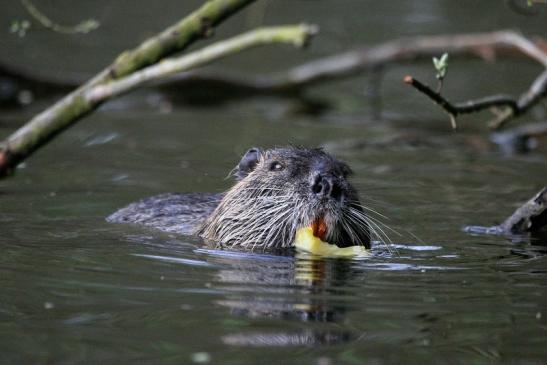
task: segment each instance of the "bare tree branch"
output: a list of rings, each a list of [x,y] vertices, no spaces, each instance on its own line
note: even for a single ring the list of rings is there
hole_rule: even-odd
[[[218,90],[225,90],[219,94],[226,99],[253,96],[258,94],[277,95],[299,95],[307,88],[316,84],[356,75],[362,72],[379,70],[393,64],[415,61],[419,59],[429,59],[444,52],[449,52],[451,58],[468,56],[491,60],[498,56],[524,56],[532,59],[547,67],[547,60],[544,56],[544,51],[547,47],[541,40],[530,42],[517,33],[510,31],[496,31],[498,32],[455,35],[433,36],[422,36],[398,39],[374,46],[362,48],[311,61],[285,71],[267,75],[252,76],[228,73],[224,70],[220,73],[213,70],[203,71],[198,70],[180,74],[161,83],[160,87],[166,92],[172,91],[180,99],[187,95],[192,96],[193,87],[184,86],[209,86]]]
[[[511,214],[503,223],[498,226],[487,227],[477,226],[471,226],[465,227],[465,231],[471,233],[485,234],[504,235],[510,236],[514,235],[533,234],[538,234],[547,232],[547,187],[545,187],[540,191],[531,199],[522,205]]]
[[[198,70],[181,73],[163,81],[158,85],[166,92],[172,91],[178,96],[183,97],[188,94],[192,95],[192,89],[199,86],[225,90],[224,94],[218,93],[226,99],[267,94],[292,96],[315,84],[352,76],[367,71],[375,72],[393,64],[409,62],[421,59],[429,59],[445,51],[449,52],[452,59],[459,57],[477,57],[490,61],[498,57],[527,57],[537,61],[542,65],[547,64],[542,55],[543,52],[547,52],[547,44],[539,38],[530,44],[518,41],[523,37],[511,31],[496,31],[498,32],[436,36],[422,36],[398,39],[374,46],[361,48],[308,62],[296,67],[273,74],[255,76],[212,70]],[[50,80],[42,74],[37,78],[60,84],[60,80]],[[27,71],[22,75],[32,79],[32,75]],[[67,80],[64,84],[74,85],[74,81]]]
[[[547,135],[547,121],[531,123],[512,128],[490,134],[490,139],[493,143],[497,144],[504,153],[508,155],[512,155],[518,153],[523,153],[528,152],[535,147],[536,142],[535,138],[540,138]]]
[[[317,27],[309,25],[294,26],[267,27],[251,31],[224,41],[219,42],[190,54],[165,60],[157,64],[148,67],[119,80],[106,84],[99,85],[88,91],[85,96],[93,104],[122,94],[151,81],[164,78],[176,73],[207,64],[221,57],[225,57],[249,48],[267,44],[280,43],[290,43],[297,47],[302,47],[308,42],[309,38],[317,32]]]
[[[92,111],[97,105],[84,98],[84,94],[93,87],[127,75],[141,68],[154,63],[160,59],[173,53],[184,49],[195,40],[211,35],[214,26],[243,7],[255,0],[211,0],[206,2],[198,9],[161,33],[147,40],[133,50],[124,52],[108,67],[86,83],[43,112],[39,114],[0,144],[0,176],[9,175],[18,164],[58,134]]]
[[[534,81],[530,87],[518,100],[510,96],[502,95],[495,95],[455,104],[451,103],[438,92],[433,90],[428,86],[422,83],[411,76],[406,76],[403,81],[412,86],[427,96],[440,106],[449,114],[453,129],[457,127],[456,123],[456,119],[459,114],[471,113],[494,107],[507,107],[506,111],[499,113],[493,121],[489,123],[489,127],[493,129],[499,129],[510,119],[521,115],[525,113],[547,95],[547,53],[535,44],[529,40],[516,33],[504,34],[502,38],[507,43],[511,44],[525,54],[531,57],[541,63],[545,69]]]

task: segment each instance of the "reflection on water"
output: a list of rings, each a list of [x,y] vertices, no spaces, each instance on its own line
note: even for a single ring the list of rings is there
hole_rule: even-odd
[[[360,305],[352,300],[352,289],[366,285],[367,277],[371,270],[378,271],[412,271],[425,272],[431,270],[462,270],[463,268],[452,266],[436,266],[394,262],[390,252],[397,252],[399,258],[406,251],[434,252],[443,248],[439,246],[423,246],[398,244],[388,248],[380,246],[374,250],[373,258],[363,259],[327,259],[300,252],[284,252],[282,256],[263,253],[250,253],[238,251],[205,249],[201,248],[194,250],[200,260],[165,256],[137,254],[134,256],[187,266],[215,268],[214,280],[203,289],[209,292],[222,293],[222,299],[215,300],[215,304],[228,309],[232,316],[245,318],[304,322],[323,324],[317,328],[264,331],[246,331],[223,334],[220,339],[225,345],[236,346],[269,347],[334,345],[353,341],[362,338],[366,335],[366,331],[342,329],[338,325],[347,322],[348,313],[361,310]],[[440,258],[456,259],[459,255],[445,255]],[[198,292],[195,288],[187,292]]]
[[[218,271],[218,282],[230,284],[229,290],[235,292],[217,303],[230,308],[232,314],[253,317],[261,317],[287,319],[293,319],[312,322],[337,322],[343,320],[346,309],[343,305],[332,305],[324,296],[331,292],[334,285],[344,285],[351,275],[351,264],[347,260],[295,259],[283,265],[276,264],[270,265],[266,262],[245,260],[231,265],[230,269]],[[251,297],[247,293],[252,293]]]

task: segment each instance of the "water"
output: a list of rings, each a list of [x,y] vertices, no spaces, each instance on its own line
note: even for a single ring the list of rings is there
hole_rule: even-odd
[[[315,94],[335,99],[337,108],[320,117],[286,114],[287,104],[273,100],[259,100],[206,109],[176,109],[167,115],[134,97],[87,118],[30,159],[13,179],[0,181],[0,228],[2,248],[0,259],[0,359],[1,363],[178,363],[267,364],[292,363],[323,364],[396,363],[544,363],[547,358],[547,264],[545,242],[511,242],[501,237],[473,236],[461,231],[466,224],[497,224],[546,183],[545,148],[526,155],[506,157],[488,145],[483,123],[486,114],[464,119],[461,132],[451,133],[445,116],[424,99],[396,83],[409,69],[401,65],[389,73],[383,87],[385,121],[372,121],[362,93],[364,77],[321,87]],[[399,233],[386,231],[394,242],[390,252],[378,244],[368,260],[318,259],[304,255],[245,254],[205,249],[196,238],[169,235],[136,227],[107,224],[103,218],[120,207],[139,198],[167,191],[222,191],[231,184],[224,177],[249,146],[268,146],[289,143],[325,146],[355,169],[354,181],[366,203],[390,218],[383,221]],[[305,19],[320,23],[326,37],[307,53],[283,61],[291,64],[300,58],[327,54],[360,42],[384,40],[404,34],[488,30],[500,27],[518,27],[536,33],[542,30],[538,17],[521,18],[494,1],[495,11],[472,14],[448,2],[411,2],[399,6],[348,1],[348,7],[336,7],[334,1],[281,1],[266,8],[266,23],[271,24]],[[525,88],[538,70],[532,63],[509,61],[490,65],[460,62],[447,86],[455,99],[468,98],[467,87],[479,96],[500,89]],[[0,135],[5,136],[32,113],[5,111],[0,122]],[[96,58],[106,58],[126,40],[110,39],[102,52]],[[339,15],[360,11],[360,19],[326,17],[325,8]],[[384,143],[395,135],[411,136],[413,143]],[[283,66],[273,59],[251,68],[274,69]],[[246,57],[226,61],[225,67],[237,67]],[[270,53],[264,50],[249,54],[253,61]],[[60,40],[44,32],[53,50]],[[411,68],[428,78],[429,66]],[[541,120],[541,110],[536,111],[525,120]],[[17,42],[7,35],[1,35],[8,45]],[[94,59],[76,73],[90,70]],[[157,16],[158,29],[168,20]],[[243,27],[232,20],[227,29]],[[125,11],[144,14],[143,7]],[[496,76],[484,83],[484,73]],[[121,10],[112,5],[112,18]],[[28,38],[27,53],[35,40]],[[510,77],[516,67],[523,72]],[[459,24],[465,14],[467,23]]]

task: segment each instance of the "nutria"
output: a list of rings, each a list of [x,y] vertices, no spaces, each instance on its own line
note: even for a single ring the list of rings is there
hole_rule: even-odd
[[[274,248],[290,247],[293,243],[297,228],[314,226],[314,234],[326,241],[341,247],[360,245],[370,247],[370,220],[365,214],[355,189],[347,180],[352,171],[347,165],[318,148],[291,147],[264,149],[253,148],[247,151],[231,174],[237,182],[225,194],[199,193],[182,194],[178,193],[164,194],[133,203],[108,217],[109,222],[142,224],[170,232],[185,234],[197,234],[207,241],[223,246]]]

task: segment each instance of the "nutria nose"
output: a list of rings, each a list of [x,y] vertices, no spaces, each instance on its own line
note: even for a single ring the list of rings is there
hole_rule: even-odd
[[[314,179],[311,187],[312,193],[319,197],[331,197],[336,200],[340,200],[342,193],[341,187],[334,177],[329,175],[318,174]]]

